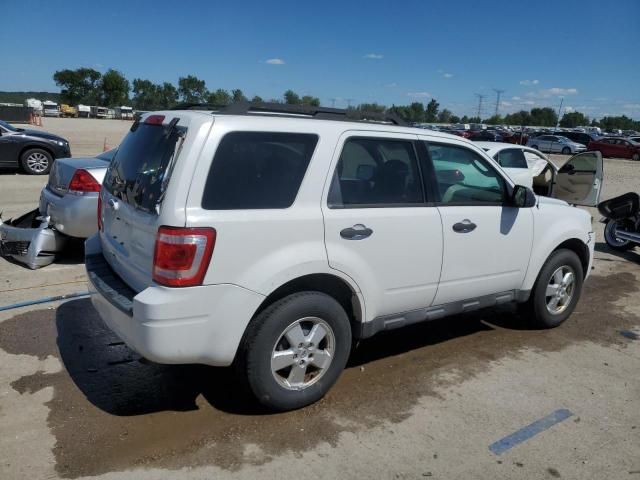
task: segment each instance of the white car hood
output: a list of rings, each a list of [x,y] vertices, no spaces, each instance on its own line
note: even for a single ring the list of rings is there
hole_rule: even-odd
[[[538,204],[543,205],[547,204],[548,205],[560,205],[569,206],[569,205],[566,201],[555,198],[548,197],[542,196],[537,196],[538,202]]]

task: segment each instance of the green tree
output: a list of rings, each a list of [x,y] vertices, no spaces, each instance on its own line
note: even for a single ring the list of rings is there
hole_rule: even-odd
[[[461,121],[460,117],[456,116],[457,115],[452,115],[450,118],[450,123],[455,124],[457,124],[461,122]]]
[[[169,82],[165,82],[160,86],[158,88],[160,100],[160,108],[166,109],[171,108],[176,105],[178,98],[178,92],[175,86]]]
[[[435,99],[431,99],[429,103],[427,104],[425,112],[425,117],[424,121],[430,123],[434,122],[436,121],[439,109],[439,103]]]
[[[215,105],[219,105],[221,106],[230,104],[232,102],[232,98],[231,94],[227,91],[219,88],[214,92],[209,93],[207,101],[210,104]]]
[[[208,93],[205,81],[197,78],[197,76],[189,75],[186,77],[180,77],[178,83],[178,92],[181,101],[185,103],[205,103]]]
[[[248,100],[246,96],[243,93],[241,89],[234,89],[236,90],[232,90],[232,102],[234,103],[243,102],[247,102]]]
[[[531,109],[530,113],[531,117],[531,124],[537,126],[556,127],[558,120],[557,112],[553,109],[548,107],[543,108],[535,108]]]
[[[466,124],[469,123],[469,117],[466,115],[465,115],[460,119],[460,123]]]
[[[320,99],[309,95],[306,95],[301,98],[301,104],[319,107],[320,105]]]
[[[625,115],[620,116],[608,116],[601,118],[599,122],[601,127],[607,130],[613,129],[632,130],[640,130],[640,121],[635,121]]]
[[[484,121],[484,123],[491,125],[500,125],[504,123],[504,119],[499,115],[493,115]]]
[[[504,119],[504,123],[508,125],[516,125],[520,126],[527,125],[532,125],[532,118],[530,112],[524,111],[526,110],[521,110],[521,111],[506,115]]]
[[[445,108],[438,115],[437,119],[438,123],[457,123],[452,121],[452,112],[449,110]]]
[[[588,125],[589,121],[585,115],[580,112],[572,112],[570,113],[565,113],[560,121],[560,126],[566,128],[573,128],[579,126]]]
[[[264,102],[263,98],[257,95],[251,99],[252,104],[253,103],[264,103]]]
[[[301,100],[298,94],[293,91],[289,89],[285,92],[283,96],[286,104],[295,105],[301,104]]]
[[[101,77],[100,72],[90,68],[79,68],[75,70],[66,69],[57,71],[53,74],[53,79],[58,86],[61,87],[61,98],[63,102],[73,105],[80,103],[93,104],[97,103],[99,96],[99,81]]]
[[[110,68],[102,77],[100,84],[101,97],[103,105],[110,107],[125,105],[129,102],[129,95],[130,85],[127,79],[118,71]]]
[[[132,103],[137,110],[147,111],[156,109],[159,107],[160,99],[159,93],[157,85],[148,80],[135,78],[132,83],[132,94],[133,92]]]
[[[369,112],[373,112],[380,113],[384,112],[387,108],[383,105],[382,105],[375,103],[364,103],[357,106],[357,110]]]
[[[473,117],[471,117],[468,119],[468,123],[477,123],[477,124],[481,123],[481,118],[477,116]]]

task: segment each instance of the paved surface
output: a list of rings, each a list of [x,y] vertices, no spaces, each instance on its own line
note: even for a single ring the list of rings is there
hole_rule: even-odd
[[[162,366],[143,361],[103,326],[86,298],[0,312],[0,479],[80,478],[93,475],[102,478],[178,479],[315,477],[320,478],[519,478],[640,479],[640,342],[632,333],[640,333],[640,250],[620,255],[611,253],[601,242],[602,225],[596,225],[598,236],[595,269],[576,312],[562,327],[548,331],[529,331],[511,307],[451,318],[381,335],[362,343],[335,388],[318,404],[296,412],[269,415],[237,393],[233,375],[228,370],[197,366]],[[0,305],[85,289],[79,244],[58,263],[34,272],[0,259]],[[0,209],[15,215],[35,206],[43,179],[7,173],[0,175]],[[640,165],[627,161],[607,160],[604,199],[640,186]],[[490,445],[563,408],[572,415],[498,455],[489,450]],[[101,133],[93,133],[94,142],[102,144]],[[53,121],[47,118],[46,128],[54,132]]]

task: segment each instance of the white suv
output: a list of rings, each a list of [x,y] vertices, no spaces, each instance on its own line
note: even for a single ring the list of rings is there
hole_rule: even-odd
[[[262,105],[211,112],[184,110],[157,112],[142,117],[123,140],[105,177],[98,208],[99,232],[86,242],[86,264],[93,304],[107,325],[140,355],[160,363],[198,363],[239,368],[258,401],[276,410],[294,409],[317,401],[331,388],[345,366],[354,341],[386,330],[509,302],[522,303],[538,326],[553,327],[564,321],[574,309],[591,266],[594,244],[590,214],[558,199],[538,197],[524,186],[516,186],[493,159],[471,142],[452,135],[372,121],[349,121],[342,110],[272,107]],[[602,158],[595,152],[575,157],[565,171],[573,178],[572,204],[591,197],[600,184]]]

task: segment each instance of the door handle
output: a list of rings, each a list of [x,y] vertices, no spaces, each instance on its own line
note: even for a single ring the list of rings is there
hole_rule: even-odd
[[[467,219],[466,219],[461,222],[455,223],[452,228],[455,232],[460,233],[468,233],[474,230],[477,226],[476,224]]]
[[[357,224],[352,227],[346,228],[340,231],[340,236],[345,239],[350,240],[359,240],[364,239],[370,236],[374,231],[362,224]]]

